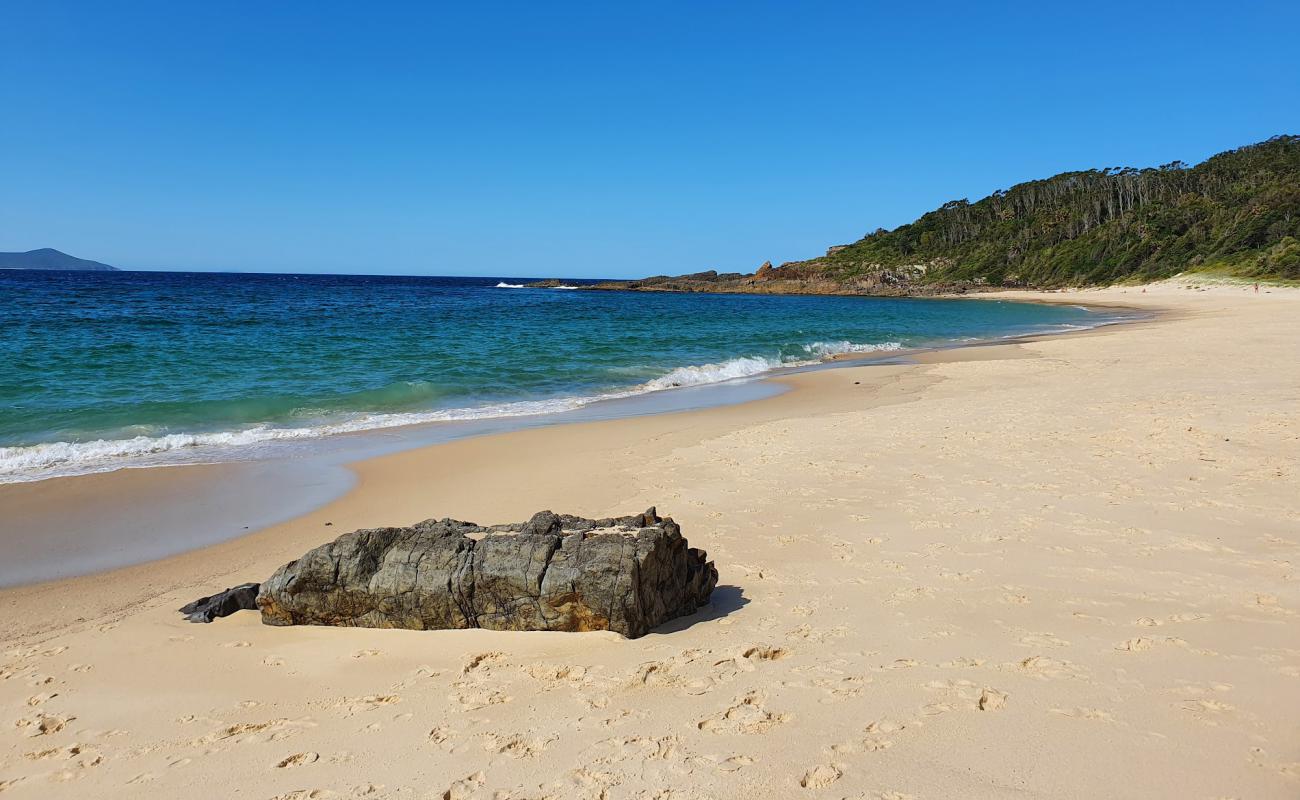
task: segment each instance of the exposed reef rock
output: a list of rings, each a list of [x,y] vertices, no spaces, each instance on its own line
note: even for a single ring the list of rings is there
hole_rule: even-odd
[[[203,623],[211,623],[213,619],[227,616],[239,610],[257,610],[256,598],[260,587],[258,583],[246,583],[223,591],[212,596],[200,598],[178,609],[190,622]]]
[[[362,530],[348,533],[280,568],[261,588],[256,600],[264,623],[272,625],[310,624],[388,628],[582,631],[611,630],[635,639],[668,620],[693,613],[708,602],[718,573],[703,551],[688,546],[674,520],[659,518],[653,508],[641,515],[594,520],[542,511],[523,524],[485,527],[450,519],[424,521],[411,527]]]
[[[930,265],[920,264],[889,268],[873,268],[851,278],[829,274],[816,261],[788,262],[776,267],[766,261],[753,274],[733,273],[719,273],[713,270],[677,276],[658,275],[638,280],[598,282],[575,287],[582,290],[693,293],[853,295],[893,296],[961,293],[982,288],[974,285],[951,283],[927,284],[922,282]],[[554,288],[560,281],[549,280],[526,284],[536,288]]]

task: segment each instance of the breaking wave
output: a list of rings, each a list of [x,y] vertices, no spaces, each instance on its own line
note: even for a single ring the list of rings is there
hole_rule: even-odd
[[[171,433],[77,442],[65,441],[0,448],[0,483],[33,481],[52,477],[108,471],[124,467],[225,460],[231,459],[231,451],[277,442],[311,439],[341,434],[431,423],[542,415],[578,409],[595,402],[625,398],[673,388],[713,384],[759,376],[777,369],[812,365],[837,355],[899,350],[901,343],[865,344],[842,342],[814,342],[801,346],[796,354],[773,358],[756,356],[740,357],[714,363],[678,367],[634,387],[598,394],[493,404],[474,407],[393,413],[355,412],[310,425],[297,426],[257,425],[237,430],[194,433]]]

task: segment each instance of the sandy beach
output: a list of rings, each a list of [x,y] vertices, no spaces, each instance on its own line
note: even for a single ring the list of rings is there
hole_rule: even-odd
[[[1158,319],[1081,334],[929,354],[913,366],[855,366],[783,377],[793,391],[753,403],[683,413],[518,431],[389,455],[355,465],[360,481],[346,496],[298,519],[200,550],[136,567],[0,592],[0,793],[6,797],[479,798],[1295,798],[1300,792],[1300,309],[1300,290],[1174,283],[1013,297],[1159,310]],[[205,626],[182,621],[177,606],[235,583],[260,580],[306,550],[348,530],[451,516],[487,524],[520,520],[541,509],[594,517],[638,512],[653,504],[716,561],[721,578],[710,608],[634,641],[616,635],[266,627],[249,611]],[[212,467],[171,467],[47,481],[22,490],[23,508],[80,509],[88,526],[98,505],[192,490]],[[0,523],[6,543],[24,534]]]

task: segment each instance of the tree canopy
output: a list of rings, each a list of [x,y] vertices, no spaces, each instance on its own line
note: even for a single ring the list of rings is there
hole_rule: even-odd
[[[1022,183],[974,202],[954,200],[893,231],[878,230],[821,258],[782,266],[807,274],[813,271],[846,282],[885,269],[916,267],[919,282],[1027,286],[1055,286],[1111,283],[1124,280],[1154,280],[1196,268],[1222,268],[1247,276],[1300,278],[1300,137],[1284,135],[1214,156],[1193,167],[1178,161],[1149,168],[1113,167],[1063,173],[1050,178]]]

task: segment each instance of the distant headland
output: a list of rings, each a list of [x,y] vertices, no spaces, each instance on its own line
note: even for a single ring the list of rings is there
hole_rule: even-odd
[[[1300,280],[1300,136],[1280,135],[1259,143],[1220,153],[1193,167],[1179,161],[1142,169],[1113,167],[1071,172],[1016,185],[974,202],[954,200],[893,231],[879,229],[850,244],[832,245],[823,256],[773,266],[769,261],[752,274],[707,272],[581,285],[581,289],[725,293],[919,295],[1015,288],[1053,288],[1164,280],[1184,271],[1215,272],[1250,279]],[[554,287],[559,281],[547,280],[529,286]]]
[[[0,252],[0,269],[37,270],[72,271],[116,271],[117,268],[103,263],[74,257],[52,248],[43,248],[24,252]]]

